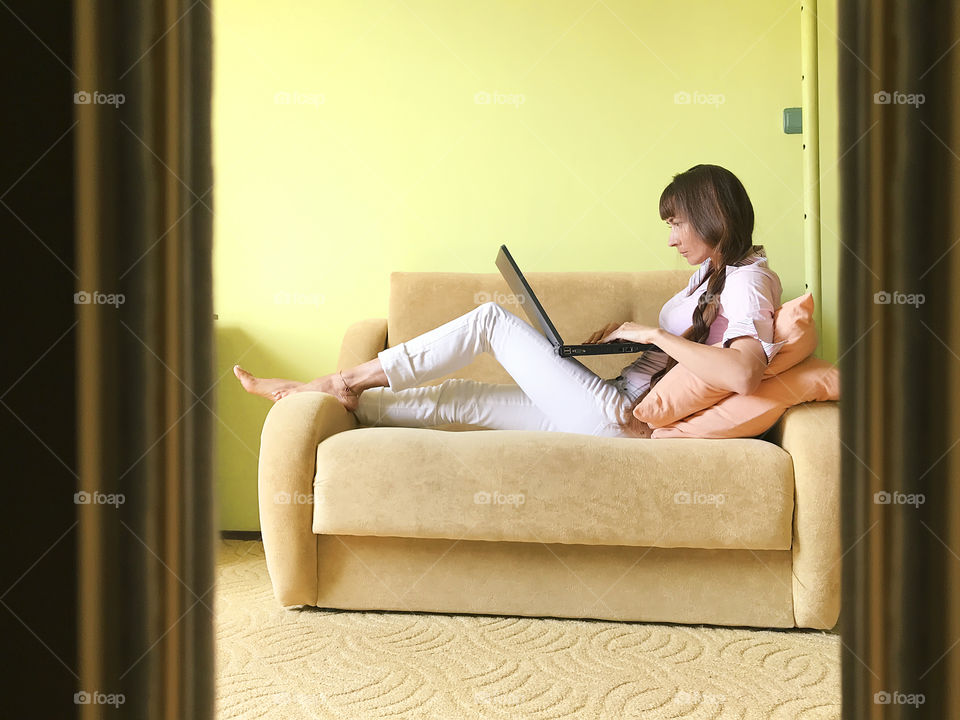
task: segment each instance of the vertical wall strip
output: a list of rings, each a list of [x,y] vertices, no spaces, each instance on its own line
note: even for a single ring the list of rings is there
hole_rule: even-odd
[[[822,355],[822,322],[820,204],[819,110],[817,0],[804,0],[801,4],[801,74],[802,137],[803,229],[805,290],[811,292],[814,302],[814,320],[820,336],[816,352],[817,357]]]

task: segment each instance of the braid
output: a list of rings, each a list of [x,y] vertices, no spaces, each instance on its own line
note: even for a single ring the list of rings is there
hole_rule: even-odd
[[[718,272],[711,262],[711,267],[703,281],[687,295],[691,294],[707,281],[707,288],[699,297],[692,317],[693,323],[681,336],[696,343],[704,343],[708,337],[711,325],[719,313],[719,299],[724,287],[726,278],[726,269],[724,265],[723,272]],[[668,356],[667,363],[664,368],[653,375],[650,380],[650,386],[651,390],[664,375],[678,363],[673,357]]]

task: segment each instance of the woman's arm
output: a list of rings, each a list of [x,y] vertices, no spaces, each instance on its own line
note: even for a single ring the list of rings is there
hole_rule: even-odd
[[[740,394],[749,394],[755,391],[762,380],[762,376],[767,364],[767,358],[760,341],[753,337],[744,336],[734,339],[727,348],[700,344],[658,328],[652,342],[707,383]]]
[[[759,340],[754,337],[743,336],[733,339],[727,348],[700,344],[670,333],[663,329],[627,322],[602,337],[599,342],[608,342],[617,338],[640,343],[651,343],[655,345],[710,385],[740,394],[749,394],[755,391],[760,383],[767,364],[767,357]]]

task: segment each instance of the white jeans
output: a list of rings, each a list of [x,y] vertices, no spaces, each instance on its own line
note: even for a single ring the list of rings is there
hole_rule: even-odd
[[[624,378],[602,379],[576,359],[559,357],[551,343],[532,327],[491,301],[439,327],[377,354],[390,386],[371,388],[361,394],[355,416],[363,426],[429,427],[458,422],[492,429],[558,431],[610,437],[635,437],[626,430],[638,392]],[[515,381],[516,385],[491,384],[461,379],[449,379],[436,386],[416,387],[423,383],[451,373],[469,364],[478,354],[490,352]]]

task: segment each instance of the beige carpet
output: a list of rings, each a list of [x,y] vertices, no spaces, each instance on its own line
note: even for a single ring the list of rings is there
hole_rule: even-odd
[[[223,541],[218,556],[218,583],[215,600],[218,669],[217,718],[353,719],[378,718],[550,718],[816,719],[840,718],[839,638],[835,635],[808,631],[764,631],[713,627],[483,616],[459,616],[282,609],[273,598],[260,542]]]

